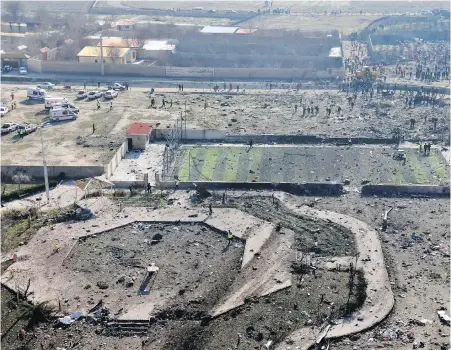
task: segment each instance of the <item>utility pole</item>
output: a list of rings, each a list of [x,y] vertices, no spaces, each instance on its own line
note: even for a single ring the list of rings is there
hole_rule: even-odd
[[[102,35],[104,34],[101,34],[100,37],[100,45],[101,61],[101,75],[104,76],[104,67],[103,50],[103,37]]]
[[[45,156],[43,139],[42,132],[42,125],[40,128],[40,135],[42,150],[43,163],[44,173],[45,184],[46,196],[47,202],[49,202],[49,188],[48,175],[46,161]]]

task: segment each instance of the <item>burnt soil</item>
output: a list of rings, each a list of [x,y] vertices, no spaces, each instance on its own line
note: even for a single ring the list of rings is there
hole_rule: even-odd
[[[259,218],[276,224],[280,223],[282,227],[292,230],[295,234],[295,243],[293,248],[299,251],[306,252],[313,252],[319,256],[353,256],[356,252],[355,242],[353,233],[348,229],[334,223],[301,215],[296,214],[289,210],[276,199],[266,196],[244,196],[240,198],[228,198],[225,205],[229,207],[232,206]]]
[[[69,268],[83,273],[93,287],[100,281],[107,284],[109,289],[121,294],[133,293],[138,291],[148,265],[155,263],[159,268],[156,278],[149,283],[149,288],[163,295],[175,295],[166,303],[164,309],[158,310],[163,317],[192,318],[199,318],[206,315],[208,311],[222,296],[240,269],[244,245],[241,241],[235,241],[226,251],[227,239],[223,233],[216,232],[200,224],[156,224],[138,223],[115,229],[103,234],[80,241],[63,264]]]

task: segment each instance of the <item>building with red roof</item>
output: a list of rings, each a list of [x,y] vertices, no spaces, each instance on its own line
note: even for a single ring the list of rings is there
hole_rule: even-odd
[[[127,131],[128,149],[145,149],[147,145],[151,139],[152,125],[151,123],[137,122],[130,125]]]

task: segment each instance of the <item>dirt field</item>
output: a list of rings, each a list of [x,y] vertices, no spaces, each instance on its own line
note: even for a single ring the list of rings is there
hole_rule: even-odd
[[[78,90],[68,91],[61,88],[49,92],[49,96],[60,97],[65,97],[74,102],[80,110],[77,120],[50,123],[43,102],[34,102],[26,99],[26,86],[17,87],[17,85],[2,84],[2,101],[10,106],[10,93],[14,92],[17,108],[2,118],[2,123],[11,122],[26,122],[36,124],[45,123],[42,131],[48,165],[58,164],[65,165],[101,165],[106,163],[110,160],[116,149],[123,142],[127,124],[115,130],[115,127],[119,121],[127,115],[126,109],[131,107],[125,92],[113,101],[114,109],[109,112],[109,101],[101,100],[101,109],[97,112],[96,101],[76,101],[75,96]],[[15,131],[7,135],[2,136],[2,164],[21,164],[25,165],[40,164],[42,158],[41,151],[40,132],[35,132],[20,139]],[[132,114],[137,118],[145,119],[143,114],[138,112]],[[93,135],[93,123],[96,127]],[[20,163],[17,157],[20,153]]]
[[[197,146],[183,146],[183,150],[175,169],[180,181],[217,181],[262,182],[342,182],[347,178],[352,184],[359,185],[363,180],[373,184],[383,183],[402,184],[410,183],[425,184],[433,184],[448,183],[449,175],[447,163],[439,151],[433,150],[429,157],[419,153],[418,149],[406,149],[407,159],[406,165],[392,158],[393,151],[391,147],[324,147],[319,146],[307,147],[282,147],[260,146],[251,148],[247,147]]]
[[[379,15],[329,15],[320,14],[316,15],[285,15],[279,16],[277,15],[259,16],[240,24],[241,27],[248,28],[269,29],[304,30],[302,31],[320,31],[337,30],[346,35],[350,34],[355,31],[359,31],[366,27],[371,22],[380,17]]]
[[[192,89],[181,94],[173,92],[177,89],[157,89],[155,96],[157,108],[150,108],[150,99],[146,93],[150,89],[143,87],[133,87],[131,91],[122,92],[113,102],[113,110],[109,112],[109,102],[101,100],[101,111],[96,111],[96,101],[73,101],[80,109],[78,120],[47,124],[42,128],[48,164],[83,165],[100,165],[108,162],[117,146],[123,142],[125,133],[130,124],[137,121],[151,122],[157,127],[163,128],[175,125],[175,120],[187,105],[187,127],[222,129],[231,134],[254,134],[259,133],[300,134],[342,137],[381,137],[392,138],[394,128],[400,128],[406,139],[413,138],[426,140],[430,138],[440,138],[449,124],[449,98],[442,100],[443,109],[424,105],[409,109],[404,108],[404,97],[398,94],[392,99],[375,95],[372,100],[366,100],[359,96],[352,111],[348,105],[345,93],[323,90],[301,90],[297,93],[292,90],[247,90],[245,94],[239,95],[214,94],[202,95],[203,89]],[[22,164],[41,164],[40,133],[36,132],[20,140],[16,132],[2,137],[2,164],[13,164],[17,162],[17,155],[20,154]],[[10,84],[2,84],[2,101],[9,101],[11,90],[16,94],[17,108],[2,118],[2,122],[17,122],[44,123],[48,120],[42,103],[28,103],[25,86],[19,88]],[[65,97],[74,100],[76,89],[69,92],[58,87],[51,95]],[[302,106],[318,105],[320,113],[302,115]],[[325,107],[335,104],[331,117],[326,117]],[[439,118],[435,132],[431,121],[433,117]],[[410,117],[416,120],[415,128],[409,129]],[[336,113],[338,106],[343,108],[342,114]],[[162,108],[163,97],[166,102],[166,107]],[[92,135],[92,124],[96,129]],[[299,108],[295,114],[295,104]],[[379,117],[375,114],[379,108]]]
[[[424,9],[445,8],[449,5],[443,1],[430,1],[426,2],[416,1],[395,1],[391,2],[383,1],[333,1],[329,0],[311,1],[276,1],[272,1],[272,8],[280,8],[289,9],[293,12],[325,13],[323,11],[340,10],[343,12],[355,13],[362,11],[365,13],[392,13],[419,12]],[[161,9],[179,8],[184,9],[190,9],[197,6],[201,6],[207,10],[213,9],[220,10],[231,9],[244,11],[264,9],[264,1],[230,1],[226,2],[212,1],[189,1],[185,2],[177,1],[169,3],[158,1],[147,2],[145,1],[122,1],[121,4],[133,7]]]
[[[98,293],[97,283],[101,281],[107,284],[109,293],[121,294],[125,301],[129,293],[135,294],[144,289],[151,290],[152,296],[149,303],[154,303],[158,295],[166,300],[162,309],[156,312],[169,312],[168,310],[183,310],[186,315],[193,314],[198,319],[207,315],[209,309],[217,302],[240,267],[244,245],[237,241],[227,248],[227,240],[224,235],[212,231],[206,227],[199,225],[161,225],[139,224],[117,229],[79,243],[65,262],[66,268],[83,273],[93,286],[94,294]],[[144,280],[146,268],[153,262],[160,268],[156,278],[147,283]],[[224,258],[229,262],[223,265]]]

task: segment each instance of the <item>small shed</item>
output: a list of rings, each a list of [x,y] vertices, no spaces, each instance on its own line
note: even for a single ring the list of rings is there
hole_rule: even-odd
[[[145,149],[148,143],[150,142],[152,129],[152,123],[147,123],[138,122],[131,124],[127,131],[128,149]]]

